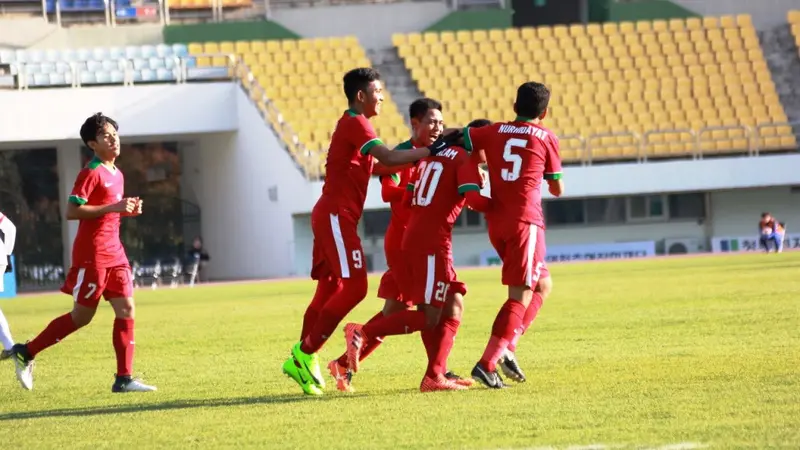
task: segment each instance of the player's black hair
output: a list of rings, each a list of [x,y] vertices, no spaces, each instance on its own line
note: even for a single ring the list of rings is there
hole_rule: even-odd
[[[779,222],[779,225],[783,228],[785,228],[786,227],[785,222]]]
[[[761,215],[762,220],[764,218],[765,218],[770,215],[768,212],[763,212]]]
[[[116,121],[100,112],[99,112],[86,119],[80,129],[80,136],[84,144],[88,146],[89,142],[96,141],[98,133],[105,128],[106,124],[110,124],[118,131],[119,127]]]
[[[370,83],[381,79],[380,73],[376,70],[372,68],[357,68],[351,70],[344,75],[343,80],[343,84],[344,92],[349,103],[355,102],[358,91],[365,91]]]
[[[475,119],[468,124],[467,127],[472,128],[479,128],[485,126],[493,124],[490,120],[486,119]]]
[[[526,82],[518,87],[515,106],[515,111],[518,115],[532,119],[537,118],[547,109],[550,98],[550,90],[543,84],[536,82]]]
[[[409,107],[409,117],[411,118],[422,119],[426,115],[428,111],[433,109],[441,111],[443,110],[442,105],[439,101],[429,98],[419,98],[411,103]]]

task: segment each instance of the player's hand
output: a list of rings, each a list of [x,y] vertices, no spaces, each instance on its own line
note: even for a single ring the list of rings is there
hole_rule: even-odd
[[[137,205],[137,198],[124,198],[112,206],[112,211],[122,213],[132,213],[136,209]]]
[[[428,147],[431,153],[431,157],[437,155],[446,149],[455,144],[460,140],[463,135],[463,131],[457,131],[447,135],[441,136],[433,143]]]
[[[143,202],[143,200],[138,197],[135,197],[136,203],[136,207],[132,213],[132,215],[137,215],[137,216],[142,214]]]

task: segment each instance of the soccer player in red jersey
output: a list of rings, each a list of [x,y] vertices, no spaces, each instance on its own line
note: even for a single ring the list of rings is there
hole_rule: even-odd
[[[558,140],[554,133],[542,126],[550,99],[550,92],[542,83],[528,82],[519,86],[514,107],[517,118],[510,122],[500,122],[480,128],[465,128],[464,141],[467,150],[477,149],[473,154],[478,161],[485,160],[488,168],[492,207],[486,215],[490,240],[502,261],[502,283],[508,287],[508,298],[498,314],[494,323],[490,340],[482,357],[472,370],[472,377],[491,388],[501,388],[505,386],[496,371],[497,363],[524,328],[524,323],[533,321],[542,303],[541,291],[534,291],[539,283],[550,285],[549,274],[545,261],[546,254],[544,224],[541,202],[541,186],[543,178],[547,181],[550,193],[557,197],[563,193],[563,185]]]
[[[378,138],[368,119],[380,113],[383,98],[380,74],[370,67],[350,70],[343,78],[344,90],[349,106],[340,119],[332,136],[327,156],[325,180],[321,196],[312,210],[311,223],[314,239],[311,276],[317,283],[316,292],[304,315],[300,341],[292,348],[291,355],[283,365],[283,372],[297,382],[307,395],[321,395],[325,386],[319,363],[318,352],[345,316],[366,296],[368,288],[366,266],[357,226],[363,210],[368,185],[375,159],[386,166],[401,166],[441,152],[461,136],[458,132],[440,138],[428,146],[401,151],[392,151]]]
[[[120,218],[126,216],[139,216],[142,212],[142,201],[137,197],[124,197],[124,177],[114,162],[121,152],[117,123],[100,112],[86,119],[80,130],[81,139],[94,153],[94,157],[79,173],[68,201],[66,219],[79,221],[79,228],[73,245],[72,264],[61,291],[72,296],[74,303],[72,311],[55,319],[37,336],[27,344],[16,344],[12,350],[20,382],[26,387],[26,381],[31,381],[34,358],[45,349],[59,342],[78,329],[90,323],[102,296],[110,303],[115,313],[112,336],[117,362],[116,380],[112,386],[112,393],[155,391],[156,387],[147,385],[132,377],[134,346],[134,306],[131,268],[119,236]]]
[[[404,286],[403,297],[419,309],[398,312],[364,325],[350,323],[345,326],[348,365],[353,372],[358,371],[361,352],[372,337],[405,334],[421,331],[428,356],[429,365],[420,386],[420,391],[449,390],[461,390],[467,387],[445,377],[446,363],[459,323],[449,314],[443,319],[442,310],[445,306],[451,284],[456,281],[452,255],[452,228],[466,201],[474,210],[485,211],[489,206],[489,200],[480,194],[482,179],[478,168],[463,148],[451,147],[439,154],[425,159],[419,164],[410,198],[412,202],[412,212],[402,245],[405,268],[400,278]]]
[[[404,262],[401,249],[403,237],[410,214],[410,203],[404,199],[415,171],[415,166],[411,165],[394,174],[381,176],[383,201],[391,205],[391,219],[384,240],[384,248],[388,269],[382,276],[378,290],[378,297],[384,300],[383,308],[367,324],[394,313],[405,310],[413,306],[402,298],[400,283],[396,276],[402,269]],[[441,102],[428,98],[420,98],[410,104],[409,113],[412,131],[412,138],[398,145],[394,150],[406,150],[432,144],[444,132]],[[353,392],[352,383],[352,372],[348,369],[347,354],[345,351],[338,359],[331,361],[328,365],[329,372],[336,381],[338,390],[345,392]],[[365,343],[364,348],[360,355],[362,361],[374,351],[383,341],[383,337],[374,337]],[[460,293],[455,295],[453,302],[460,312],[463,301]],[[472,379],[463,379],[448,371],[447,376],[471,385]],[[465,292],[465,287],[462,283],[449,292]]]

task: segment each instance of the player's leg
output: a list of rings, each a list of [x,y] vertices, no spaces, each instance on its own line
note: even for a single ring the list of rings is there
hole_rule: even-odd
[[[544,266],[538,283],[532,294],[532,299],[526,310],[523,318],[522,331],[514,336],[498,363],[503,373],[509,378],[518,382],[524,382],[526,379],[515,354],[518,342],[523,334],[525,334],[535,319],[544,301],[549,295],[553,287],[552,279]]]
[[[419,306],[419,310],[405,310],[379,319],[368,325],[362,325],[354,323],[348,324],[345,329],[349,368],[356,373],[359,367],[360,354],[363,350],[365,342],[372,336],[388,336],[411,333],[435,327],[439,321],[449,282],[446,270],[440,258],[433,254],[426,254],[414,255],[409,254],[407,263],[409,271],[407,281],[413,283],[408,291],[409,301]]]
[[[321,310],[326,302],[341,289],[342,285],[339,278],[329,273],[322,275],[315,276],[313,269],[311,277],[317,280],[317,285],[314,296],[311,302],[304,313],[303,322],[300,339],[302,340],[308,335],[315,324]],[[318,270],[322,270],[321,266]]]
[[[116,315],[113,324],[112,341],[116,356],[117,368],[115,381],[112,387],[112,392],[116,393],[135,392],[144,392],[155,391],[157,387],[148,385],[132,377],[133,371],[133,363],[135,344],[135,303],[133,297],[133,287],[130,267],[122,266],[108,269],[107,286],[103,296],[109,301]]]
[[[9,325],[6,318],[0,309],[0,344],[2,344],[2,350],[0,353],[0,360],[8,359],[11,355],[11,349],[14,344]]]
[[[442,316],[438,324],[434,329],[423,331],[422,336],[428,355],[429,361],[426,376],[438,378],[438,375],[444,375],[444,378],[460,386],[469,387],[475,383],[471,378],[463,378],[452,372],[447,370],[447,361],[452,349],[462,319],[464,304],[464,296],[466,292],[466,285],[458,281],[452,281],[449,286],[447,299],[444,306]],[[455,278],[455,272],[452,277]]]
[[[60,291],[72,295],[74,303],[72,311],[56,318],[48,324],[46,328],[27,344],[16,344],[12,349],[12,354],[16,367],[17,377],[24,388],[32,390],[34,358],[42,351],[55,344],[62,341],[72,333],[90,323],[94,316],[102,293],[105,288],[106,270],[93,268],[71,268]]]
[[[333,333],[345,316],[366,297],[368,287],[366,268],[360,239],[357,232],[357,219],[336,213],[328,213],[326,218],[321,217],[322,213],[318,212],[316,217],[312,217],[315,239],[319,241],[328,267],[334,275],[341,279],[341,288],[325,303],[308,335],[292,348],[292,355],[302,374],[308,377],[318,389],[324,389],[325,383],[320,370],[318,352]]]
[[[505,254],[503,258],[502,279],[504,285],[508,286],[508,297],[498,314],[493,324],[491,337],[481,358],[472,371],[473,378],[491,388],[501,388],[505,386],[496,371],[497,362],[515,335],[521,332],[525,312],[532,299],[532,289],[537,284],[544,261],[544,253],[537,254],[537,245],[538,229],[535,225],[521,223],[501,231],[506,237]]]

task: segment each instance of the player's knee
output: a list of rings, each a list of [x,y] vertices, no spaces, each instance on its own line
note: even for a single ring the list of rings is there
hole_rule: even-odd
[[[535,289],[535,291],[541,295],[543,299],[547,298],[550,294],[553,288],[553,284],[552,277],[547,277],[540,279]]]
[[[442,313],[442,309],[437,308],[429,305],[425,305],[423,309],[425,316],[425,330],[431,330],[437,326],[441,318]]]
[[[464,298],[462,294],[458,293],[455,293],[451,295],[446,304],[443,312],[444,316],[448,318],[453,318],[460,321],[462,317],[463,313],[464,305]]]
[[[131,319],[135,318],[135,306],[132,298],[121,298],[109,300],[115,312],[116,318],[123,319]]]
[[[368,283],[366,275],[361,276],[356,276],[342,280],[343,288],[342,286],[343,291],[346,291],[349,296],[354,297],[361,299],[365,298],[367,294],[368,290]]]
[[[519,301],[525,303],[530,302],[532,295],[532,289],[528,286],[509,286],[508,291],[509,299]]]
[[[76,304],[71,313],[72,320],[76,328],[80,328],[85,326],[89,324],[92,320],[96,312],[96,309],[87,307],[80,305]]]

